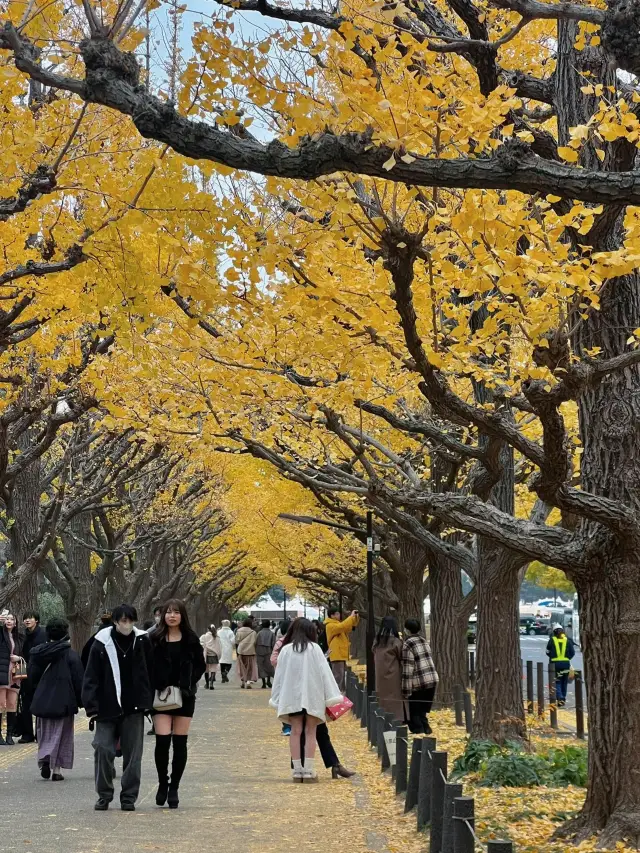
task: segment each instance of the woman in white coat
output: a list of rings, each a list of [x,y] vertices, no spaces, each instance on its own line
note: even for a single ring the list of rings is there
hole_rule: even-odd
[[[214,690],[214,683],[216,679],[216,675],[220,669],[220,658],[222,650],[221,643],[215,625],[211,624],[207,632],[200,637],[200,642],[202,646],[206,665],[205,677],[206,689]]]
[[[235,636],[233,630],[231,629],[229,620],[222,620],[222,626],[217,634],[221,645],[220,663],[221,669],[221,679],[222,683],[229,683],[228,675],[233,663],[233,652],[235,644]]]
[[[323,652],[317,642],[316,628],[309,619],[299,618],[293,621],[284,639],[279,655],[270,703],[276,710],[280,719],[291,724],[290,748],[293,765],[293,782],[318,781],[315,769],[316,731],[317,725],[325,721],[325,709],[342,701],[342,695]],[[305,754],[303,767],[301,749],[301,740],[303,732],[305,736]]]

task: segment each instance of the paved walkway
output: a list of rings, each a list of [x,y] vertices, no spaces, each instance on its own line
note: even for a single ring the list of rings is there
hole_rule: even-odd
[[[138,853],[155,850],[170,853],[197,853],[208,848],[228,853],[328,853],[345,847],[351,853],[368,850],[383,853],[418,851],[420,842],[414,831],[414,818],[402,819],[389,782],[381,777],[379,766],[354,720],[344,719],[332,725],[332,737],[343,762],[360,770],[354,780],[331,781],[330,773],[320,768],[320,785],[293,785],[290,779],[287,742],[268,703],[268,690],[241,690],[233,683],[199,693],[189,744],[189,761],[181,789],[181,807],[176,811],[155,807],[156,774],[153,759],[154,738],[146,736],[141,795],[135,813],[121,812],[115,800],[108,812],[94,812],[93,755],[86,717],[78,715],[75,769],[66,772],[64,783],[42,781],[37,770],[35,745],[0,747],[0,849],[5,853]]]

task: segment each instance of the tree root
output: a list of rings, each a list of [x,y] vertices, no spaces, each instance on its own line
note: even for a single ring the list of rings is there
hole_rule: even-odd
[[[553,840],[564,840],[571,839],[576,845],[597,836],[596,850],[615,850],[618,843],[622,842],[628,846],[640,849],[640,813],[631,812],[613,813],[604,826],[596,818],[581,814],[559,826],[552,836]]]

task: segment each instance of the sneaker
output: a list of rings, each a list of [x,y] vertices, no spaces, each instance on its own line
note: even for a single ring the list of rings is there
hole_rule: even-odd
[[[135,811],[135,804],[126,802],[125,803],[121,803],[121,810],[124,811]]]
[[[110,802],[104,799],[100,798],[94,805],[94,810],[99,811],[104,811],[108,810]]]
[[[282,729],[282,735],[285,736],[290,736],[291,732],[291,726],[288,724],[283,724]]]

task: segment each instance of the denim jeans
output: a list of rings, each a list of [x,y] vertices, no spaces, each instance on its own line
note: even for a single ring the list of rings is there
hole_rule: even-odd
[[[556,672],[556,697],[557,701],[566,701],[567,689],[568,686],[569,672],[560,673]]]

